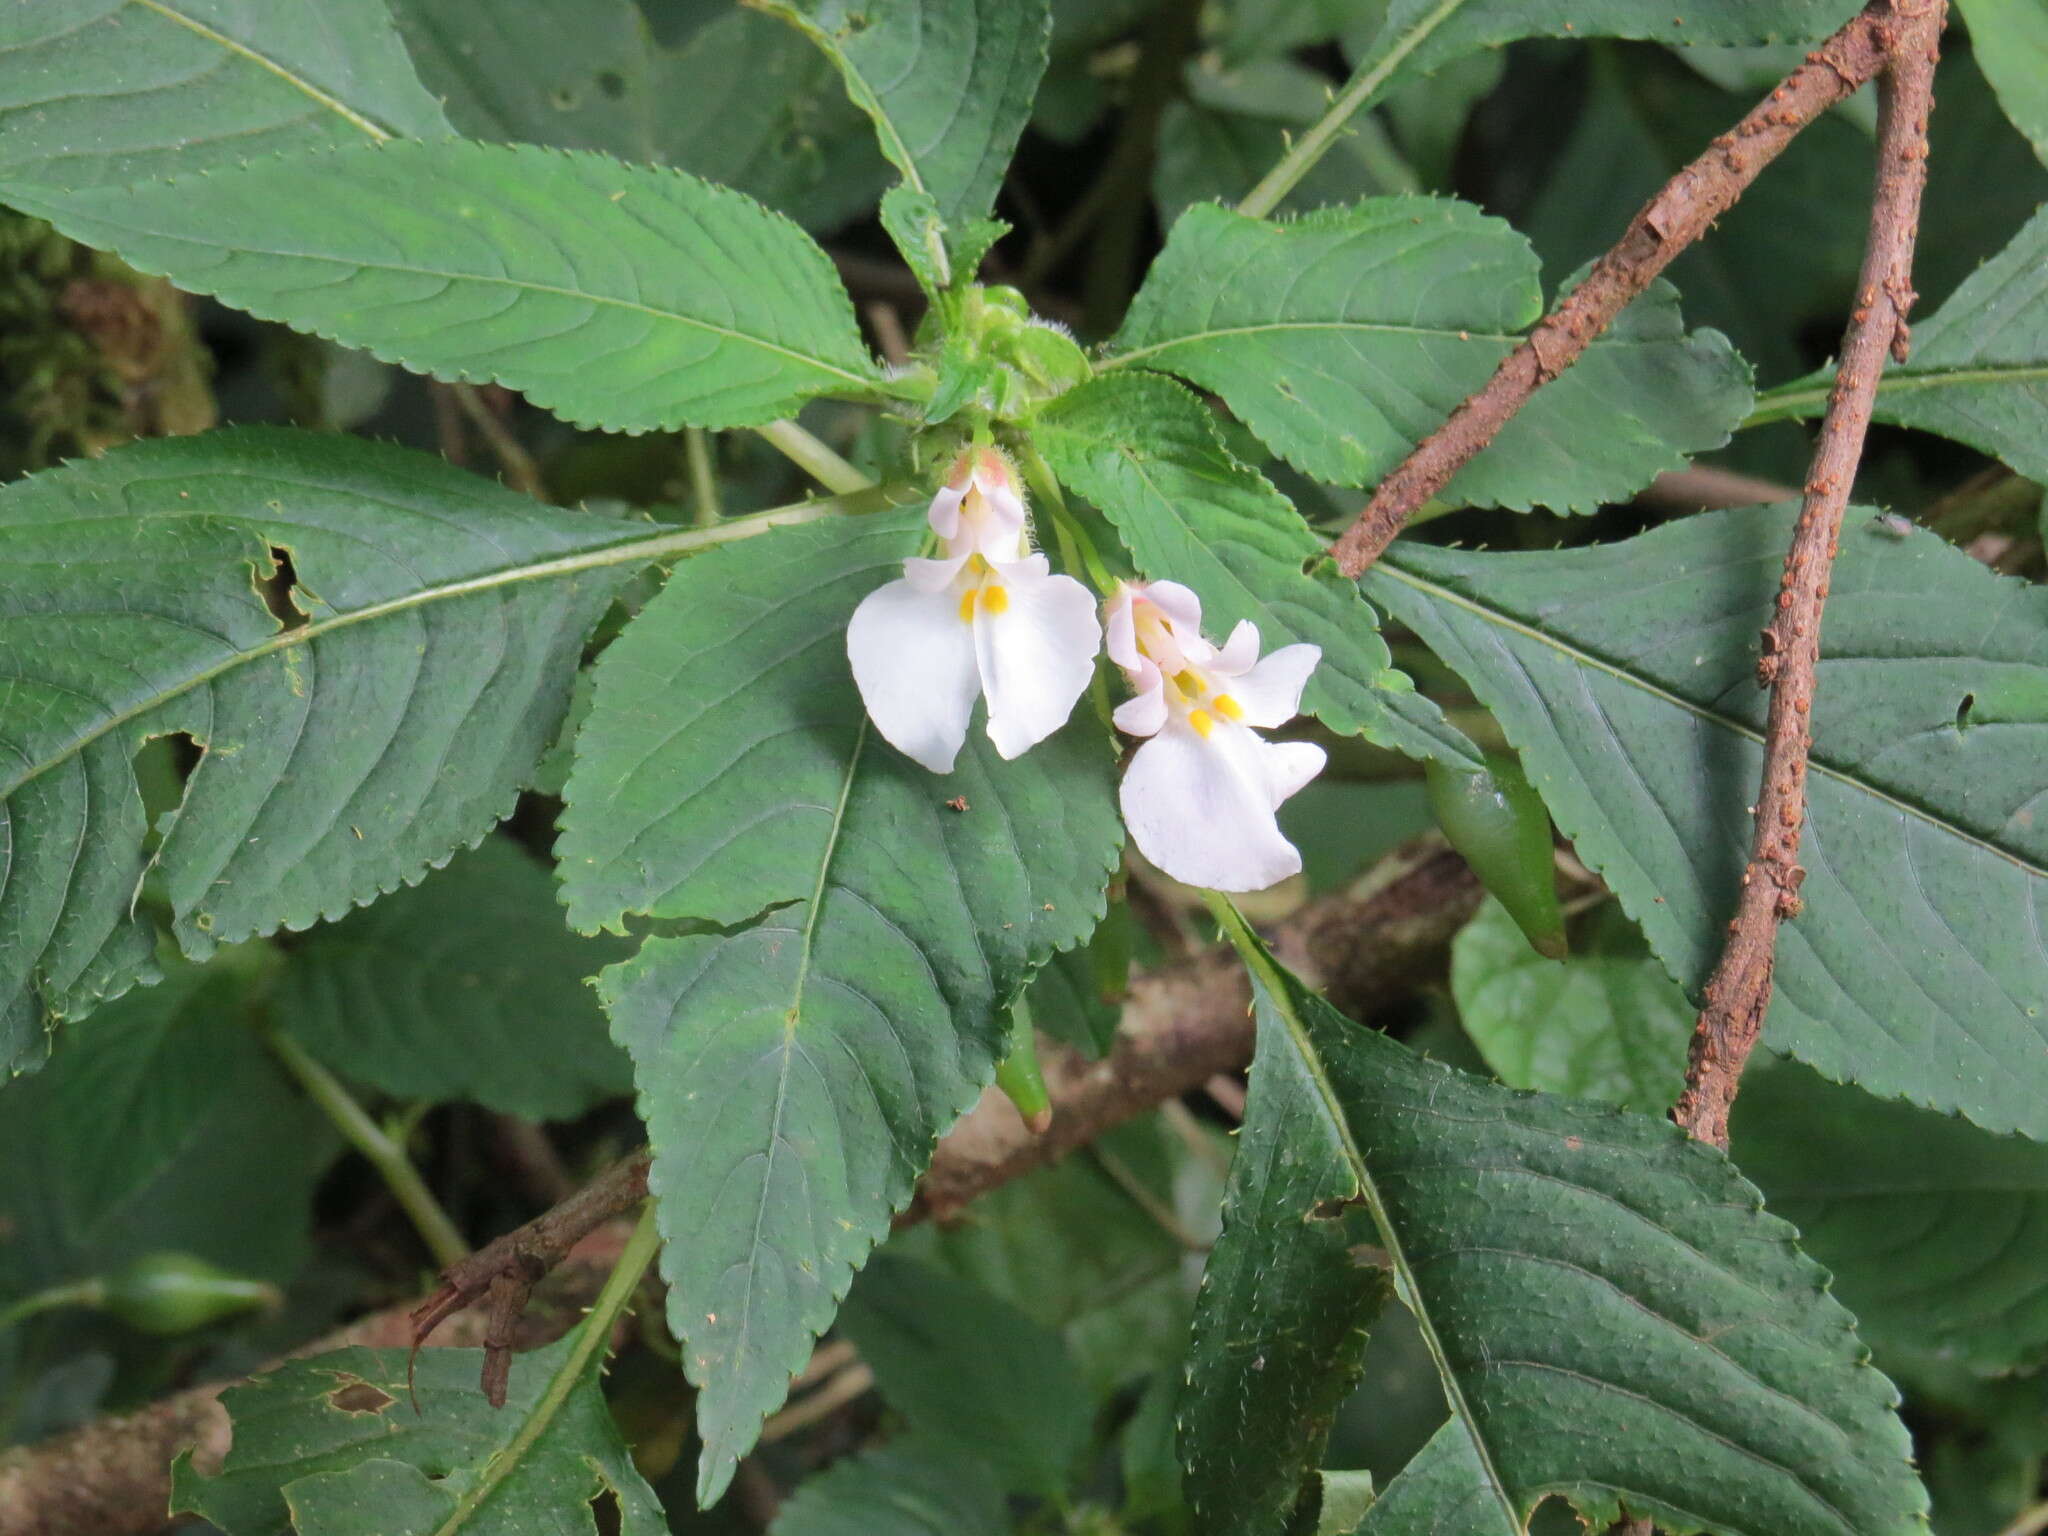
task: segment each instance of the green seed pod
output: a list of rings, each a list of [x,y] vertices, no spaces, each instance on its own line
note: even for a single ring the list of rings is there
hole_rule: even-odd
[[[1563,914],[1557,895],[1550,821],[1544,806],[1515,759],[1504,754],[1488,754],[1486,770],[1466,773],[1432,759],[1424,765],[1430,802],[1447,840],[1464,856],[1488,891],[1502,903],[1537,953],[1557,960],[1567,953]]]
[[[1049,1095],[1037,1054],[1034,1028],[1028,1008],[1020,998],[1012,1011],[1010,1053],[997,1069],[997,1084],[1014,1105],[1027,1127],[1036,1134],[1042,1134],[1051,1126],[1052,1116]]]
[[[282,1303],[281,1293],[271,1284],[235,1276],[204,1260],[184,1253],[158,1252],[141,1256],[104,1278],[100,1307],[126,1325],[146,1334],[169,1335],[191,1332],[228,1317],[255,1309],[273,1309]]]

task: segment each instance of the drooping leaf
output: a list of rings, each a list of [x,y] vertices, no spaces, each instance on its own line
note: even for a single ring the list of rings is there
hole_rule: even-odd
[[[1316,478],[1347,485],[1366,485],[1384,474],[1487,378],[1543,310],[1536,255],[1513,229],[1465,204],[1430,198],[1385,198],[1274,224],[1211,205],[1194,206],[1178,221],[1115,339],[1111,368],[1135,364],[1173,372],[1217,393],[1277,453]],[[1570,370],[1536,396],[1446,488],[1445,497],[1481,505],[1587,510],[1628,495],[1694,453],[1722,445],[1750,408],[1749,371],[1716,332],[1685,333],[1674,289],[1660,283],[1628,309]]]
[[[1499,903],[1489,900],[1459,934],[1452,947],[1451,985],[1464,1027],[1491,1068],[1510,1086],[1601,1100],[1655,1114],[1677,1100],[1695,1013],[1682,992],[1625,921],[1611,921],[1567,959],[1547,959],[1537,954]]]
[[[251,157],[398,137],[434,138],[450,132],[440,108],[418,81],[382,0],[275,0],[253,5],[237,0],[27,0],[0,10],[0,180],[74,190],[231,166]]]
[[[881,1394],[922,1438],[957,1448],[990,1466],[1009,1490],[1056,1500],[1065,1495],[1091,1431],[1094,1404],[1059,1337],[1005,1301],[940,1268],[884,1254],[869,1263],[846,1300],[839,1324],[873,1372]]]
[[[1141,575],[1184,582],[1204,600],[1204,624],[1219,640],[1240,620],[1256,621],[1265,650],[1296,642],[1318,643],[1324,651],[1303,705],[1339,731],[1364,733],[1419,756],[1472,750],[1393,666],[1372,610],[1322,557],[1322,543],[1269,481],[1233,458],[1223,446],[1207,409],[1182,386],[1158,375],[1135,371],[1091,382],[1058,398],[1033,421],[1032,436],[1060,480],[1097,505],[1120,533]],[[1406,694],[1421,710],[1396,713],[1390,703],[1395,694]]]
[[[910,1437],[842,1459],[803,1482],[769,1527],[770,1536],[1009,1536],[1012,1527],[1001,1491],[985,1464],[961,1452],[919,1437]]]
[[[413,889],[404,889],[311,934],[297,944],[271,1004],[276,1022],[337,1072],[396,1096],[437,1102],[459,1100],[534,1119],[567,1118],[631,1089],[630,1065],[607,1035],[605,1020],[587,978],[624,955],[627,945],[612,936],[580,937],[566,928],[548,871],[507,839],[492,836]]]
[[[1873,412],[1875,419],[1947,436],[2002,459],[2019,473],[2037,479],[2048,478],[2048,209],[2041,210],[2001,253],[1976,270],[1933,316],[1913,326],[1910,361],[1885,367]],[[1816,416],[1824,410],[1833,375],[1825,371],[1761,395],[1755,420]]]
[[[1835,1288],[1872,1343],[1954,1359],[1985,1373],[2032,1369],[2048,1357],[2048,1147],[2013,1136],[1995,1136],[1960,1121],[1832,1084],[1791,1063],[1761,1063],[1745,1074],[1731,1132],[1732,1154],[1780,1214],[1800,1228],[1804,1247],[1835,1274]]]
[[[1488,1475],[1465,1424],[1454,1416],[1427,1442],[1378,1495],[1353,1536],[1522,1536],[1521,1527],[1509,1519],[1497,1500],[1489,1496]]]
[[[929,195],[944,226],[962,232],[989,213],[1046,67],[1051,23],[1047,0],[888,0],[860,5],[849,0],[754,0],[807,33],[840,69],[850,99],[871,117],[884,155],[902,172],[907,189]]]
[[[1832,574],[1813,715],[1801,913],[1780,929],[1766,1043],[1872,1092],[1966,1115],[1989,1129],[2048,1133],[2048,958],[2035,936],[2048,889],[2048,825],[2035,810],[2048,786],[2047,596],[1987,569],[1929,533],[1903,538],[1853,512]],[[1397,547],[1368,579],[1368,590],[1418,632],[1494,713],[1578,855],[1602,874],[1668,967],[1696,998],[1722,944],[1750,844],[1766,697],[1752,678],[1757,635],[1770,614],[1796,508],[1784,505],[1697,516],[1616,545],[1525,555]]]
[[[0,698],[0,1059],[19,1069],[39,1058],[46,1030],[153,974],[151,907],[135,905],[145,872],[161,887],[178,941],[188,955],[280,927],[301,929],[417,879],[504,816],[560,721],[582,643],[620,575],[599,552],[625,542],[617,521],[536,504],[422,454],[336,437],[258,428],[135,445],[0,490],[0,531],[11,573],[0,589],[0,666],[13,680]],[[151,737],[182,736],[204,750],[174,814],[150,828],[130,761]],[[282,623],[252,583],[262,580],[292,616]],[[289,559],[294,585],[282,591],[279,553]]]
[[[781,530],[689,563],[599,662],[596,701],[581,736],[558,853],[573,921],[585,929],[618,924],[626,912],[744,928],[653,939],[600,983],[616,1036],[630,1051],[652,1141],[671,1313],[698,1396],[701,1498],[716,1497],[894,1211],[905,1203],[938,1135],[975,1099],[1007,1045],[1006,1004],[1049,953],[1080,941],[1098,919],[1121,837],[1101,727],[1083,717],[1015,762],[1003,763],[976,728],[954,773],[937,777],[910,763],[870,731],[845,658],[844,632],[853,608],[919,547],[922,518],[898,513]]]
[[[1660,1119],[1489,1084],[1424,1059],[1350,1020],[1258,953],[1253,976],[1263,1036],[1301,1058],[1290,1113],[1326,1121],[1328,1143],[1342,1149],[1352,1187],[1339,1197],[1369,1212],[1395,1276],[1396,1292],[1417,1316],[1459,1426],[1470,1436],[1484,1498],[1498,1514],[1473,1530],[1520,1530],[1542,1497],[1561,1492],[1596,1529],[1630,1511],[1671,1532],[1904,1533],[1924,1530],[1925,1494],[1912,1472],[1892,1385],[1872,1367],[1827,1279],[1725,1159]]]
[[[1433,760],[1425,764],[1425,783],[1436,822],[1454,849],[1464,857],[1496,903],[1512,918],[1528,941],[1540,954],[1559,960],[1568,952],[1565,919],[1556,889],[1557,877],[1550,819],[1540,799],[1511,754],[1489,753],[1482,769],[1473,773]]]
[[[1973,53],[2009,119],[2026,135],[2039,157],[2048,162],[2048,10],[2036,0],[1959,0],[1959,9],[1968,28]]]
[[[188,1451],[173,1466],[172,1512],[197,1514],[232,1536],[528,1536],[600,1532],[595,1504],[610,1504],[620,1536],[654,1536],[667,1530],[659,1504],[638,1472],[605,1404],[600,1378],[605,1341],[586,1338],[587,1325],[552,1345],[516,1357],[505,1407],[494,1410],[477,1388],[482,1351],[465,1349],[391,1350],[348,1348],[288,1362],[228,1391],[222,1399],[234,1424],[234,1442],[216,1474],[199,1474]]]
[[[675,171],[623,164],[598,155],[445,140],[397,142],[268,159],[198,177],[59,195],[27,181],[0,181],[0,200],[52,219],[66,234],[240,309],[325,336],[435,377],[498,381],[579,425],[626,431],[760,424],[820,392],[868,390],[878,378],[830,259],[795,226],[741,195]]]
[[[1277,1015],[1269,1007],[1258,1012],[1259,1043],[1224,1199],[1222,1231],[1207,1261],[1197,1301],[1177,1419],[1184,1489],[1205,1530],[1229,1536],[1315,1531],[1322,1489],[1316,1476],[1335,1415],[1361,1376],[1367,1332],[1387,1297],[1387,1273],[1369,1256],[1376,1239],[1368,1214],[1346,1202],[1357,1189],[1339,1127],[1319,1110],[1304,1058],[1290,1047]]]

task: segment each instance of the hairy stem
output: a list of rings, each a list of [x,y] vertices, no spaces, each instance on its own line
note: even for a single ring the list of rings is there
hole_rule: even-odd
[[[1691,1044],[1686,1085],[1671,1115],[1690,1135],[1726,1147],[1729,1111],[1771,998],[1776,935],[1781,919],[1797,915],[1804,872],[1797,862],[1806,810],[1805,787],[1823,612],[1831,566],[1887,355],[1903,363],[1908,353],[1912,263],[1927,158],[1927,125],[1945,0],[1894,0],[1881,98],[1875,188],[1855,311],[1845,334],[1834,386],[1819,435],[1772,622],[1763,632],[1757,679],[1771,690],[1752,848],[1725,948],[1707,985]]]
[[[692,427],[685,430],[684,444],[686,461],[691,487],[693,521],[698,528],[716,527],[722,518],[722,507],[716,477],[710,434],[701,428]]]
[[[874,482],[814,435],[792,420],[778,419],[754,430],[765,440],[827,489],[839,495],[846,495],[872,489]]]

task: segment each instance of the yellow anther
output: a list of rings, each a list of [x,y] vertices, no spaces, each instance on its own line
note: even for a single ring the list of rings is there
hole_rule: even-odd
[[[1195,709],[1188,716],[1189,723],[1199,735],[1205,738],[1209,736],[1214,727],[1215,719],[1207,710]]]
[[[1000,615],[1006,611],[1009,606],[1009,599],[1006,588],[1000,585],[992,584],[981,588],[981,598],[984,611],[992,616]]]
[[[976,595],[976,590],[971,588],[962,594],[958,610],[961,621],[970,624],[973,618]]]
[[[1212,702],[1216,712],[1228,720],[1237,721],[1242,719],[1244,713],[1241,705],[1229,694],[1218,694]]]
[[[1206,691],[1207,685],[1201,675],[1192,669],[1185,669],[1178,673],[1174,680],[1177,686],[1190,697],[1199,697]]]

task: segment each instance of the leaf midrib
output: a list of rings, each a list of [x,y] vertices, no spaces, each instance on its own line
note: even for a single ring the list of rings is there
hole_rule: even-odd
[[[332,95],[263,53],[184,14],[162,0],[129,0],[133,4],[155,12],[174,24],[183,26],[222,49],[245,59],[303,93],[320,106],[335,113],[376,142],[388,142],[392,135]]]
[[[1744,722],[1687,699],[1648,678],[1419,575],[1402,569],[1389,557],[1375,568],[1440,602],[1463,609],[1487,623],[1535,641],[1584,668],[1615,678],[1703,721],[1762,746],[1764,734]],[[2048,869],[1868,782],[1816,755],[1810,756],[1808,773],[1831,780],[1904,816],[2004,861],[2033,878],[2048,878]]]
[[[2048,364],[2014,364],[1894,372],[1881,380],[1878,387],[1879,400],[1890,395],[1953,387],[2048,381]],[[1789,385],[1761,394],[1745,426],[1810,414],[1825,406],[1832,384],[1802,387]]]
[[[1390,322],[1339,320],[1309,320],[1305,321],[1275,321],[1194,331],[1115,354],[1097,363],[1097,374],[1106,373],[1174,347],[1271,332],[1308,331],[1358,332],[1437,339],[1450,338],[1460,342],[1494,342],[1503,345],[1516,345],[1524,339],[1523,335],[1461,328],[1406,325]]]

